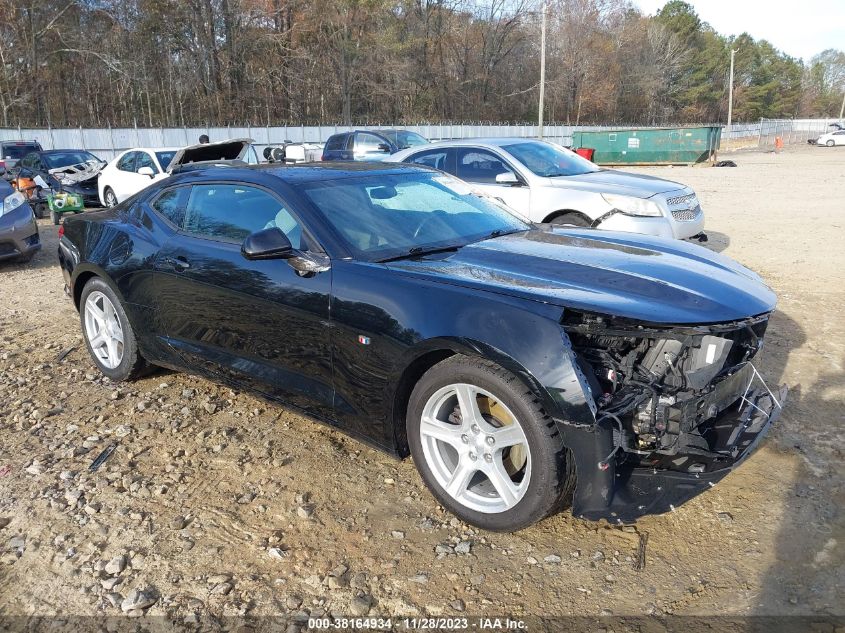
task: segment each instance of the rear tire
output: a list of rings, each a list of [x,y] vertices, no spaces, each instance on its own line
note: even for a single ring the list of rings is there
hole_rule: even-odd
[[[505,532],[520,530],[569,505],[575,483],[574,462],[553,420],[545,413],[536,397],[517,377],[490,361],[457,355],[440,362],[423,375],[414,388],[409,401],[406,428],[410,449],[414,462],[424,481],[441,505],[464,521],[486,530]]]
[[[147,369],[147,364],[139,353],[134,332],[123,307],[115,292],[100,277],[93,277],[88,281],[83,289],[80,301],[80,318],[86,346],[97,368],[110,379],[117,382],[131,380],[140,376]]]
[[[587,228],[591,226],[591,224],[588,220],[578,213],[571,212],[559,215],[552,219],[551,223],[556,226],[582,227]]]

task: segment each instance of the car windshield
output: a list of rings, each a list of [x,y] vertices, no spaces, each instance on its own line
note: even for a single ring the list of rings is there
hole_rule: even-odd
[[[158,151],[160,152],[155,152],[156,156],[163,171],[166,171],[169,165],[176,153],[176,151]]]
[[[537,176],[546,177],[572,176],[599,171],[600,167],[570,151],[552,144],[538,141],[528,141],[501,146]]]
[[[48,169],[54,169],[76,165],[85,163],[89,161],[93,161],[102,162],[99,158],[87,151],[64,151],[62,152],[43,154],[43,160]]]
[[[39,146],[32,144],[8,144],[1,147],[2,150],[0,158],[20,159],[32,152],[37,152],[42,150]]]
[[[380,133],[400,149],[405,149],[410,147],[429,144],[429,141],[420,135],[416,133],[408,131],[382,131]]]
[[[494,203],[477,195],[463,182],[445,174],[412,172],[405,174],[377,174],[365,176],[307,183],[301,186],[304,193],[324,218],[343,238],[358,259],[376,261],[447,248],[458,248],[485,238],[529,229],[530,225]]]

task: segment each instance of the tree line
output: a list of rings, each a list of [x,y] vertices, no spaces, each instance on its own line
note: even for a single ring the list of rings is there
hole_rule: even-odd
[[[541,0],[7,0],[0,5],[0,125],[5,126],[163,126],[220,124],[339,123],[441,121],[535,121],[539,86]],[[629,0],[548,0],[545,120],[577,124],[612,122],[655,125],[682,122],[717,122],[726,120],[730,49],[736,49],[734,121],[836,115],[845,89],[845,52],[825,50],[806,64],[747,34],[732,38],[716,33],[686,2],[671,0],[655,16],[645,16]]]

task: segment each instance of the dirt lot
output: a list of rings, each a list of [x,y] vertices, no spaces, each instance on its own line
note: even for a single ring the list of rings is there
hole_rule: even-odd
[[[683,182],[696,188],[706,211],[710,245],[758,271],[778,293],[780,302],[770,328],[761,369],[772,383],[787,383],[792,391],[780,424],[756,455],[714,489],[667,515],[650,517],[627,529],[576,520],[567,512],[514,535],[484,534],[443,513],[423,486],[410,461],[398,462],[320,425],[255,398],[191,376],[161,372],[131,384],[112,385],[95,371],[82,342],[77,313],[62,293],[54,226],[41,222],[45,248],[30,265],[0,265],[0,615],[116,614],[154,600],[147,613],[174,617],[286,614],[585,614],[845,614],[842,460],[845,341],[845,214],[845,149],[789,148],[782,154],[736,154],[737,168],[652,168],[640,170]],[[87,472],[91,461],[113,441],[118,448],[98,473]],[[647,565],[635,570],[639,532],[648,533]]]

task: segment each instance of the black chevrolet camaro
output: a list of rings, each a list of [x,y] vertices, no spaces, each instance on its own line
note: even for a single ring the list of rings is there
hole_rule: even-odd
[[[577,517],[630,523],[644,514],[666,512],[717,482],[752,451],[779,413],[786,388],[768,389],[751,361],[759,349],[776,298],[757,275],[729,259],[695,245],[639,235],[533,225],[442,172],[406,165],[326,163],[320,165],[198,168],[172,175],[110,210],[66,219],[58,253],[69,293],[79,311],[87,348],[101,372],[115,381],[132,379],[152,365],[196,373],[291,406],[400,457],[410,455],[437,500],[465,521],[490,530],[517,530],[569,505]]]

